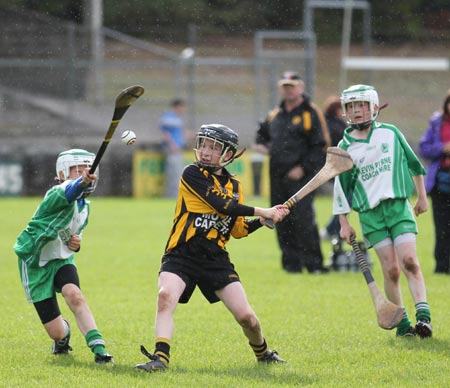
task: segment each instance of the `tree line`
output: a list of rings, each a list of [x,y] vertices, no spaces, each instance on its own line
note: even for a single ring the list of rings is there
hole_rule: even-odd
[[[120,1],[116,0],[103,0],[104,25],[132,35],[164,41],[186,41],[186,33],[191,26],[195,26],[199,34],[225,34],[233,36],[251,36],[255,31],[265,29],[302,30],[304,1],[300,0],[155,0],[148,1],[140,0]],[[422,40],[427,41],[448,39],[450,35],[450,8],[447,0],[412,0],[406,1],[384,0],[371,0],[371,26],[373,39],[387,43]],[[0,7],[37,11],[79,23],[83,23],[84,7],[88,0],[0,0]],[[318,43],[336,43],[340,38],[343,10],[315,9],[314,25]],[[354,39],[362,39],[362,14],[358,15],[359,10],[355,10],[353,20]]]

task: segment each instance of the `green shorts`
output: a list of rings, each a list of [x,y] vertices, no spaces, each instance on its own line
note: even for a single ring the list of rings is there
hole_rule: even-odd
[[[365,240],[372,246],[377,243],[387,238],[391,238],[393,240],[401,234],[410,233],[417,234],[418,231],[413,210],[411,204],[408,199],[388,199],[382,201],[377,207],[369,211],[365,212],[359,214],[360,223]]]
[[[21,280],[23,286],[28,300],[31,304],[37,302],[53,297],[56,292],[61,292],[61,290],[57,289],[54,284],[54,279],[56,274],[61,267],[68,264],[74,265],[74,256],[67,259],[60,259],[49,261],[44,267],[37,267],[34,265],[27,265],[27,261],[19,257],[18,263]]]

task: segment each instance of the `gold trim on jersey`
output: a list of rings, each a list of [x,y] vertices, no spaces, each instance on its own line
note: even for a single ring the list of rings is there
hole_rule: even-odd
[[[312,123],[311,114],[309,111],[306,110],[302,112],[303,122],[303,129],[307,132],[311,131],[312,127]]]
[[[183,178],[181,179],[174,219],[174,223],[166,246],[167,253],[178,245],[186,242],[195,236],[200,236],[217,243],[223,249],[225,249],[225,245],[231,236],[238,238],[248,236],[248,227],[245,221],[245,217],[237,216],[232,216],[221,213],[214,209],[210,203],[212,196],[220,197],[227,200],[222,209],[227,209],[232,202],[237,199],[239,203],[243,203],[242,189],[238,180],[234,178],[230,175],[228,180],[223,187],[217,178],[206,170],[196,166],[205,177],[198,177],[204,185],[203,179],[208,180],[210,184],[206,189],[203,185],[204,192],[199,192],[194,182],[188,182]]]
[[[278,107],[276,107],[269,112],[267,116],[267,121],[271,122],[277,116],[281,109]]]
[[[302,117],[299,115],[295,115],[292,119],[291,121],[293,125],[298,126],[302,121]]]

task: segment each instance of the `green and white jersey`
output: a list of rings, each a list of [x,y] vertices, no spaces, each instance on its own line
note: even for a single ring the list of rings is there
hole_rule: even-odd
[[[48,190],[44,198],[26,228],[20,234],[14,246],[14,250],[19,257],[26,261],[28,265],[41,267],[51,260],[66,259],[72,256],[75,253],[69,249],[67,244],[70,238],[74,234],[81,235],[88,222],[89,210],[89,202],[85,200],[76,200],[73,202],[68,202],[65,193],[65,188],[72,181],[68,180],[61,184],[53,187]]]
[[[391,198],[409,198],[412,194],[415,186],[411,176],[425,175],[426,171],[414,152],[409,145],[401,132],[394,126],[389,124],[374,122],[367,138],[363,140],[355,139],[349,135],[354,129],[347,128],[341,141],[338,146],[350,153],[354,164],[353,169],[340,175],[335,178],[334,187],[333,214],[348,214],[352,208],[359,213],[374,209],[381,201]]]

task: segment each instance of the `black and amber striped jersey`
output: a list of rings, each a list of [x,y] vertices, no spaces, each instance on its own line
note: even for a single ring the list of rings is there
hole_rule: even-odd
[[[221,176],[214,174],[196,164],[191,164],[184,169],[180,183],[173,225],[170,234],[166,247],[166,254],[177,246],[185,243],[195,236],[204,238],[217,243],[220,248],[225,249],[225,244],[231,237],[240,238],[245,236],[262,226],[258,218],[254,219],[246,219],[245,216],[254,216],[254,208],[243,204],[243,195],[240,182],[235,178],[223,167]]]

